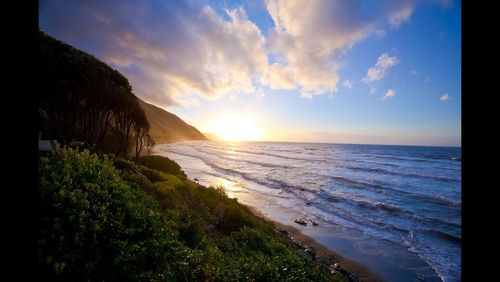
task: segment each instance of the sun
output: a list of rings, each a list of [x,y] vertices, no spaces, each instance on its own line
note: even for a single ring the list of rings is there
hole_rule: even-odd
[[[249,119],[245,117],[236,117],[225,117],[218,120],[211,125],[210,131],[215,134],[221,139],[227,141],[254,141],[259,140],[262,134],[261,130]]]

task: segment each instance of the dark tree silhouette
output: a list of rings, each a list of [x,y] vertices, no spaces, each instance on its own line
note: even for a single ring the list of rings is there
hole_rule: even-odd
[[[39,114],[40,120],[39,129],[43,136],[47,136],[51,140],[56,140],[62,145],[70,145],[73,140],[83,141],[93,145],[96,149],[125,157],[133,153],[137,160],[143,148],[150,142],[148,121],[127,79],[117,71],[108,66],[91,55],[76,49],[39,31],[40,53],[40,67],[39,72],[41,80]]]

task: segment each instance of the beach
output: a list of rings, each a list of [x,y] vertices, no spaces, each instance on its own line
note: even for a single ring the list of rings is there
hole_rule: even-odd
[[[313,250],[314,256],[310,255],[310,257],[319,262],[326,268],[334,269],[333,264],[338,263],[340,268],[352,274],[360,281],[370,281],[377,282],[385,280],[373,271],[371,271],[361,264],[346,258],[321,244],[310,237],[300,232],[296,227],[278,222],[271,219],[262,212],[251,206],[247,206],[255,215],[270,223],[274,226],[276,231],[281,233],[301,251],[308,255],[304,250]]]

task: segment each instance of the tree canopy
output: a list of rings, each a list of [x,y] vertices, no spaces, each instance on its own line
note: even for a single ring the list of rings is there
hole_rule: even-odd
[[[105,152],[127,157],[133,153],[137,159],[142,149],[152,142],[149,132],[149,124],[144,112],[127,79],[120,73],[91,55],[70,46],[45,34],[40,30],[39,35],[40,56],[39,69],[40,80],[39,107],[39,130],[45,138],[56,140],[63,145],[69,145],[72,140],[84,141],[97,149]]]

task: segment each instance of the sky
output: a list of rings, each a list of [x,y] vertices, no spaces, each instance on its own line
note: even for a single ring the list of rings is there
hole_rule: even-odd
[[[456,0],[311,0],[307,1],[269,0],[212,1],[208,0],[72,1],[40,0],[39,5],[39,27],[44,32],[100,59],[126,76],[138,97],[177,115],[203,132],[213,132],[224,138],[275,141],[374,144],[461,146],[461,2]]]

